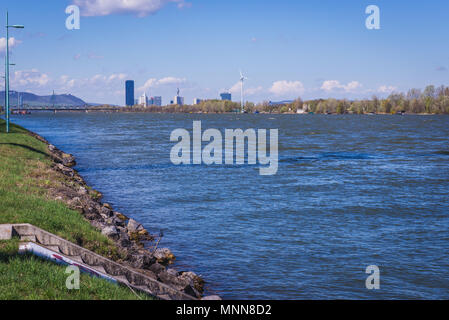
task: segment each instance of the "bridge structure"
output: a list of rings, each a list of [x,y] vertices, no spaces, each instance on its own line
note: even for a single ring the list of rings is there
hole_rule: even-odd
[[[84,113],[95,112],[116,112],[120,111],[118,109],[104,108],[97,108],[87,107],[77,108],[71,107],[65,108],[43,107],[31,107],[27,108],[11,108],[11,113],[14,114],[26,113],[39,112],[50,112],[54,113],[69,112],[80,112]]]

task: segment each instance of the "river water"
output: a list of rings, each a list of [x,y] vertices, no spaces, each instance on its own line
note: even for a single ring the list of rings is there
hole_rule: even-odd
[[[61,149],[76,156],[78,164],[76,168],[91,186],[104,193],[104,201],[112,204],[116,210],[140,221],[153,233],[165,232],[161,246],[170,248],[177,256],[176,267],[180,270],[192,270],[207,279],[207,290],[228,299],[449,299],[449,116],[388,116],[254,115],[110,114],[42,113],[28,116],[13,116],[13,121],[40,134]],[[279,172],[273,176],[261,176],[257,166],[174,166],[170,160],[170,133],[177,128],[191,129],[194,120],[201,120],[203,129],[214,128],[221,130],[234,128],[279,129]],[[376,264],[380,270],[380,290],[366,290],[366,267]]]

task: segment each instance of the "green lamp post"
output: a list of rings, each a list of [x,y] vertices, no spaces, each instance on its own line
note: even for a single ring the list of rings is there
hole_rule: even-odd
[[[10,119],[9,93],[9,69],[10,65],[9,60],[9,28],[13,28],[22,29],[25,27],[21,25],[9,25],[9,21],[8,12],[6,14],[6,52],[5,57],[6,55],[5,62],[5,105],[6,111],[5,109],[6,115],[6,133],[9,133]]]

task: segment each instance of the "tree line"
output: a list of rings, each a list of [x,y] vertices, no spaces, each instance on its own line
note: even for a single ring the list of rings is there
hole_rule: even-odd
[[[379,98],[375,95],[370,99],[355,100],[341,99],[319,99],[304,101],[300,98],[288,104],[272,106],[267,101],[260,106],[255,106],[255,110],[274,113],[288,113],[290,112],[297,113],[298,111],[323,114],[329,113],[336,114],[367,114],[371,113],[392,114],[401,113],[424,114],[449,114],[449,87],[442,86],[438,87],[431,85],[422,90],[418,89],[411,89],[406,93],[393,93],[385,98]]]
[[[373,95],[371,99],[352,100],[328,98],[330,99],[317,99],[304,101],[299,98],[290,103],[280,104],[273,104],[267,101],[257,104],[249,102],[245,103],[245,111],[251,113],[307,113],[330,114],[393,114],[400,113],[423,114],[449,114],[449,87],[442,86],[438,87],[431,85],[422,90],[420,89],[411,89],[406,93],[393,93],[384,99]],[[104,106],[96,107],[102,109],[109,108],[113,111],[128,112],[197,113],[224,113],[239,112],[241,109],[240,103],[231,101],[213,100],[205,100],[196,105],[171,105],[162,107],[154,106],[142,107],[144,106],[136,106],[123,108]]]

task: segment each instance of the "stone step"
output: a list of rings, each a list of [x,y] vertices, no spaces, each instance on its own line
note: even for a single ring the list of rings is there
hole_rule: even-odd
[[[8,239],[14,236],[19,236],[22,241],[28,243],[35,244],[73,260],[74,262],[82,264],[106,276],[108,276],[127,286],[145,292],[162,299],[191,300],[197,299],[185,293],[176,288],[171,287],[143,273],[141,273],[125,265],[120,264],[88,250],[48,232],[29,224],[14,224],[12,225],[0,225],[0,239]],[[131,282],[136,284],[132,286]]]
[[[133,285],[132,288],[140,291],[150,295],[154,297],[157,297],[163,300],[169,300],[169,298],[168,296],[164,297],[160,296],[159,297],[146,286],[139,286]]]
[[[120,282],[126,285],[132,286],[131,285],[125,276],[114,276],[115,279]]]
[[[104,274],[108,275],[108,274],[104,268],[103,266],[99,265],[100,266],[96,266],[92,268],[99,272]]]
[[[81,257],[82,256],[69,256],[70,259],[76,262],[84,264],[84,262]]]
[[[144,285],[140,286],[133,285],[133,288],[136,288],[143,291],[149,291],[147,286],[142,286]]]
[[[20,241],[24,241],[37,242],[36,236],[34,235],[21,235],[20,237]]]
[[[45,248],[46,248],[53,251],[57,253],[60,253],[59,246],[55,245],[46,245]]]

